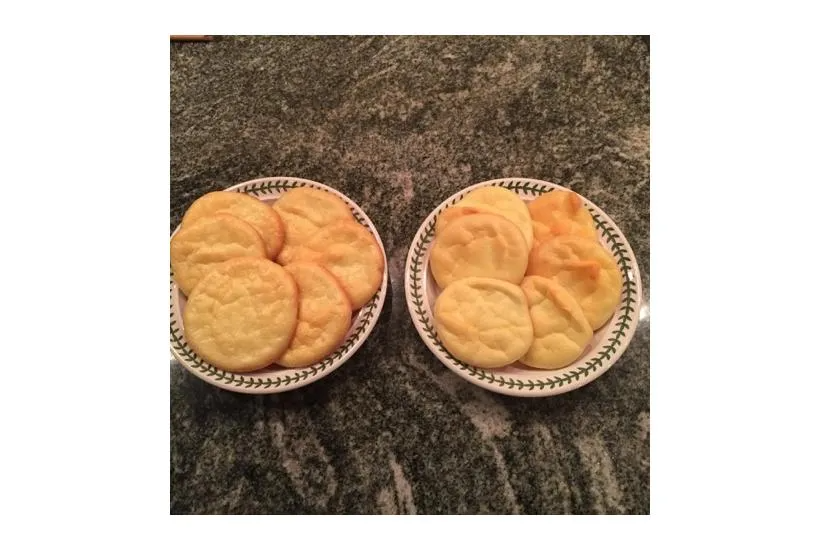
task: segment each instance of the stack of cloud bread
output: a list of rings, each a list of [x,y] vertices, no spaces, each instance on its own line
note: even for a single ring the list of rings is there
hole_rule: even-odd
[[[434,307],[434,319],[439,337],[447,350],[458,360],[483,368],[498,368],[517,362],[539,369],[560,369],[579,358],[593,337],[593,331],[603,326],[613,314],[619,300],[622,282],[615,260],[598,242],[594,222],[578,195],[570,191],[555,190],[527,203],[510,190],[499,187],[481,187],[467,194],[462,200],[441,212],[436,222],[436,236],[430,252],[430,265],[434,279],[441,290]]]
[[[304,367],[320,361],[340,345],[351,326],[353,313],[369,301],[380,287],[384,268],[383,255],[373,235],[355,220],[346,204],[338,197],[325,191],[304,187],[287,191],[271,206],[249,195],[235,192],[213,192],[200,197],[188,209],[170,245],[171,264],[177,286],[187,297],[183,318],[185,336],[190,346],[204,359],[213,365],[231,372],[249,372],[275,364],[284,367]]]

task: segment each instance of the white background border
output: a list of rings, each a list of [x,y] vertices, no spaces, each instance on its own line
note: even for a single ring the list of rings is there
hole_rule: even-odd
[[[33,547],[77,542],[88,548],[177,544],[201,548],[223,548],[253,541],[279,545],[353,543],[356,547],[442,545],[500,548],[526,542],[584,548],[741,545],[751,542],[795,548],[813,540],[818,481],[816,321],[816,246],[812,206],[818,204],[817,161],[818,98],[815,22],[795,1],[768,5],[693,2],[682,6],[646,2],[533,4],[510,1],[481,7],[428,2],[358,9],[349,2],[325,5],[268,3],[264,14],[241,3],[186,2],[158,7],[96,3],[16,4],[8,12],[2,40],[4,65],[2,234],[4,246],[3,360],[5,417],[3,507],[6,540]],[[308,518],[169,518],[168,355],[165,340],[169,141],[168,33],[228,33],[652,33],[652,342],[651,413],[652,483],[651,518]],[[131,368],[155,369],[156,377],[129,377]],[[681,251],[698,255],[695,265],[681,266]],[[708,373],[707,381],[692,383],[694,373]]]

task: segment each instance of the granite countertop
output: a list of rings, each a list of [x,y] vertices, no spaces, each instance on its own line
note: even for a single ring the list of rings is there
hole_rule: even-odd
[[[649,44],[638,37],[223,37],[208,43],[171,44],[171,231],[191,202],[204,193],[262,176],[298,176],[332,185],[360,204],[378,227],[389,257],[390,295],[372,336],[346,365],[312,385],[280,395],[250,396],[214,388],[171,361],[170,509],[173,514],[252,513],[649,513],[649,324],[647,307],[630,347],[614,367],[589,385],[564,395],[539,399],[509,398],[477,388],[441,365],[420,340],[407,311],[402,283],[407,248],[421,222],[440,201],[469,184],[501,177],[533,177],[570,187],[602,207],[622,229],[636,253],[643,280],[645,305],[649,299]]]

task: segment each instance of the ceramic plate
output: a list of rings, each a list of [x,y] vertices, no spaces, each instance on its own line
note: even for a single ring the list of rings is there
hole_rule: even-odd
[[[471,190],[485,186],[506,187],[527,202],[541,195],[563,187],[544,181],[530,179],[506,178],[479,183],[460,191],[443,202],[428,216],[418,231],[410,247],[405,271],[405,291],[411,318],[422,340],[441,362],[463,378],[485,389],[509,395],[531,397],[555,395],[576,389],[592,381],[611,367],[625,351],[635,332],[642,293],[639,271],[632,249],[619,228],[601,209],[582,197],[585,206],[592,215],[597,227],[600,242],[615,258],[623,279],[623,290],[617,309],[608,323],[595,332],[592,340],[580,358],[566,367],[556,370],[539,370],[517,363],[495,369],[483,369],[466,364],[452,357],[439,340],[433,321],[433,307],[440,291],[435,282],[429,266],[429,251],[435,236],[435,222],[440,213],[462,199]]]
[[[283,194],[294,188],[307,186],[327,191],[339,197],[347,203],[356,220],[374,235],[385,260],[385,268],[380,288],[371,300],[354,314],[351,328],[342,344],[331,354],[320,362],[307,367],[291,369],[272,367],[248,373],[231,373],[208,364],[195,353],[185,340],[182,315],[187,300],[176,286],[171,271],[170,290],[170,343],[172,353],[184,367],[198,377],[216,386],[236,392],[261,394],[282,392],[296,389],[321,379],[342,365],[359,349],[373,329],[380,314],[385,300],[388,274],[385,251],[379,235],[373,223],[359,206],[346,196],[332,188],[317,182],[298,178],[273,177],[253,180],[230,187],[227,191],[246,193],[272,204]]]

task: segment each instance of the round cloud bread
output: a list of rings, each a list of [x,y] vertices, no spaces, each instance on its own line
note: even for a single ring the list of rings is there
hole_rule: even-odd
[[[615,260],[597,241],[574,235],[566,235],[551,239],[534,247],[531,252],[527,275],[539,275],[556,281],[568,291],[579,304],[593,330],[597,330],[607,322],[617,306],[622,288],[622,279]]]
[[[455,205],[442,211],[436,219],[436,235],[440,234],[449,223],[455,219],[464,216],[479,213],[485,213],[485,211],[478,208],[468,206],[464,207],[459,205]]]
[[[245,256],[264,258],[266,254],[265,242],[253,227],[240,219],[231,215],[222,214],[201,218],[182,227],[171,240],[170,251],[171,266],[174,273],[174,278],[181,291],[186,295],[190,295],[194,288],[213,266],[230,259]]]
[[[470,192],[453,207],[470,208],[500,215],[508,219],[516,225],[523,235],[528,250],[532,247],[533,239],[533,231],[531,217],[526,204],[513,192],[502,187],[489,186],[476,189]]]
[[[275,258],[279,253],[284,241],[284,226],[278,214],[267,204],[247,194],[223,191],[219,191],[206,194],[195,201],[186,212],[181,223],[181,228],[195,223],[200,219],[218,214],[229,214],[241,219],[252,226],[261,236],[265,243],[267,258]]]
[[[301,367],[310,365],[319,361],[335,349],[343,340],[351,325],[352,315],[352,307],[350,301],[338,280],[326,269],[317,264],[301,262],[294,262],[284,268],[294,278],[299,292],[298,321],[296,331],[287,350],[278,360],[278,364],[285,367]]]
[[[284,265],[294,261],[297,253],[297,248],[309,240],[321,229],[336,222],[345,221],[356,222],[349,208],[342,199],[328,192],[308,187],[299,187],[286,192],[274,203],[273,208],[280,215],[285,227],[285,243],[276,261]]]
[[[445,288],[453,282],[466,277],[487,277],[500,279],[517,284],[523,279],[527,268],[528,250],[527,245],[518,227],[506,218],[495,214],[480,213],[457,217],[452,220],[437,237],[431,249],[430,264],[433,275],[439,287]]]
[[[592,338],[593,332],[579,304],[561,285],[552,280],[538,276],[527,276],[520,285],[527,298],[534,332],[534,339],[530,348],[520,361],[529,366],[541,369],[559,369],[569,364],[578,358]]]
[[[205,360],[215,366],[231,372],[247,372],[266,367],[277,360],[287,349],[297,325],[298,291],[292,276],[285,269],[265,258],[236,258],[213,267],[192,292],[183,313],[185,337],[192,348]]]
[[[535,241],[544,242],[553,237],[564,235],[575,235],[597,240],[597,234],[594,221],[591,215],[583,205],[582,201],[578,195],[572,191],[556,190],[542,195],[527,205],[532,221]]]
[[[440,339],[447,350],[456,358],[471,365],[484,368],[499,368],[516,361],[527,352],[533,342],[533,329],[525,293],[516,285],[502,280],[478,277],[461,279],[448,286],[437,298],[434,309],[434,322]]]
[[[343,221],[326,226],[295,251],[294,261],[308,261],[320,264],[334,275],[349,297],[354,310],[361,308],[371,299],[380,287],[384,271],[384,258],[376,239],[365,227],[354,221]]]

